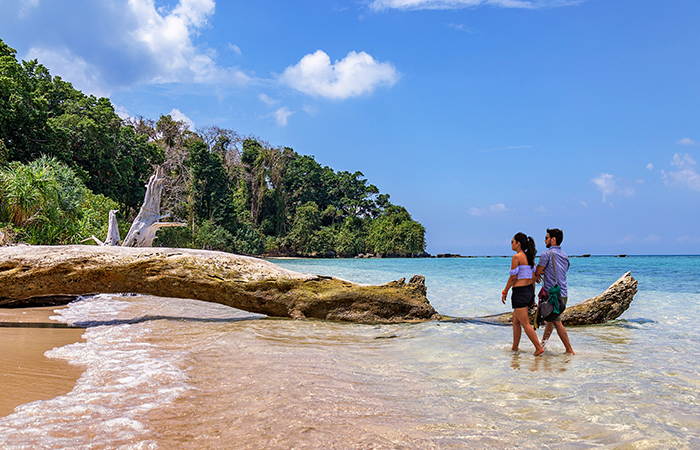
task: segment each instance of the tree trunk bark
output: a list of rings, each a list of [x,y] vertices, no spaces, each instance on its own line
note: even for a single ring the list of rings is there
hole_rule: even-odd
[[[151,247],[157,231],[163,227],[180,226],[184,226],[188,225],[184,223],[166,222],[157,222],[160,220],[168,217],[170,214],[160,215],[160,204],[164,177],[162,173],[162,169],[159,168],[149,179],[144,200],[139,212],[122,244],[123,247]]]
[[[474,322],[505,325],[512,323],[512,312],[484,317],[468,318],[440,317],[428,302],[424,277],[416,275],[407,283],[402,279],[379,286],[358,285],[339,279],[290,271],[264,260],[221,252],[185,249],[153,248],[137,248],[75,245],[71,246],[13,246],[0,248],[0,307],[17,307],[41,304],[41,296],[50,304],[67,304],[73,296],[103,293],[136,293],[168,297],[194,299],[226,305],[247,311],[276,317],[309,318],[367,323],[415,322],[438,319],[459,322]],[[628,271],[602,294],[578,304],[568,306],[561,318],[564,325],[585,325],[602,323],[619,317],[630,305],[637,290],[637,282]]]
[[[110,246],[119,246],[121,241],[118,227],[118,223],[116,217],[117,210],[110,210],[109,215],[108,230],[107,237],[103,245]]]
[[[628,309],[637,291],[638,281],[631,276],[631,272],[628,271],[600,295],[574,305],[569,304],[560,317],[562,322],[565,326],[598,324],[615,319]],[[508,325],[512,323],[512,312],[481,317],[469,318],[447,318],[448,321],[489,323],[499,325]],[[530,309],[530,319],[533,324],[536,307]]]
[[[247,311],[276,317],[311,318],[369,323],[416,322],[439,317],[426,298],[424,277],[416,276],[408,283],[403,279],[380,286],[364,286],[334,278],[293,272],[260,259],[213,251],[159,248],[77,246],[17,246],[0,248],[0,307],[15,307],[37,303],[37,297],[50,297],[51,302],[62,296],[128,292],[169,297],[196,299],[226,305]]]

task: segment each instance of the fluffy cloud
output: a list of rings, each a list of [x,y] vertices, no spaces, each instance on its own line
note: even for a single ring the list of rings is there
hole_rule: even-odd
[[[381,63],[365,52],[351,52],[343,59],[332,64],[330,58],[325,52],[319,50],[314,53],[304,56],[298,64],[286,68],[284,72],[280,77],[280,81],[306,94],[333,99],[345,99],[372,92],[376,87],[383,85],[391,86],[399,79],[399,74],[391,63],[386,62]]]
[[[663,170],[661,171],[664,182],[668,185],[672,187],[686,188],[691,190],[700,191],[700,176],[695,167],[697,162],[688,154],[682,155],[679,153],[675,154],[671,163],[674,166],[678,167],[678,170],[667,172]]]
[[[289,116],[290,116],[295,112],[289,110],[287,107],[283,107],[276,110],[274,114],[276,121],[277,126],[282,127],[287,126],[288,122],[287,120]]]
[[[61,40],[46,42],[33,46],[28,55],[29,59],[38,58],[40,62],[49,68],[52,74],[57,74],[70,81],[80,90],[97,95],[106,95],[117,89],[143,84],[183,83],[241,85],[249,82],[249,77],[238,69],[221,67],[215,62],[216,52],[209,48],[196,46],[194,40],[202,29],[207,27],[215,9],[214,0],[181,0],[171,9],[156,6],[153,0],[116,0],[109,2],[92,2],[80,7],[89,11],[83,13],[98,27],[87,26],[76,34],[75,30],[63,30],[73,22],[62,20],[61,14],[75,14],[69,6],[57,11],[55,4],[42,5],[40,12],[43,21],[50,20]],[[39,2],[26,0],[26,4],[35,4]]]
[[[37,59],[40,63],[48,68],[53,75],[57,75],[69,82],[76,88],[88,94],[94,95],[97,97],[109,96],[111,91],[100,74],[100,70],[94,65],[89,63],[79,56],[73,54],[65,47],[54,50],[33,47],[29,51],[26,59],[30,60]]]
[[[502,202],[497,204],[489,205],[490,206],[480,208],[472,207],[469,210],[469,214],[475,216],[481,216],[498,214],[509,210],[506,207]]]
[[[263,93],[261,93],[258,98],[263,102],[269,106],[272,106],[280,102],[277,100],[271,98],[267,95]]]
[[[233,51],[235,54],[239,56],[242,55],[242,51],[241,50],[238,46],[234,44],[228,43],[228,45],[229,49]]]
[[[173,120],[179,121],[183,122],[188,125],[188,129],[192,131],[194,131],[195,127],[195,123],[178,109],[174,108],[169,114]]]
[[[691,139],[686,137],[687,138],[683,138],[676,142],[677,144],[682,145],[698,145],[699,143]]]
[[[614,194],[620,194],[626,196],[631,196],[635,194],[635,189],[630,187],[622,187],[618,185],[618,179],[610,173],[601,173],[599,176],[591,180],[591,181],[602,194],[603,203],[607,201],[607,197]]]
[[[651,170],[650,171],[654,169],[654,167],[652,163],[648,163],[646,166],[647,170]]]
[[[20,0],[19,7],[19,16],[24,17],[31,13],[35,9],[39,6],[39,0]]]
[[[414,10],[429,9],[457,9],[477,7],[483,5],[505,8],[532,9],[547,7],[567,6],[579,3],[583,0],[375,0],[370,4],[370,8],[376,11],[381,11],[389,9]]]
[[[156,9],[153,0],[129,0],[128,5],[138,25],[130,34],[134,41],[143,46],[156,61],[159,69],[150,81],[154,83],[166,83],[182,81],[192,81],[198,83],[224,82],[245,83],[248,78],[239,71],[219,68],[214,61],[215,54],[212,50],[198,51],[192,41],[192,37],[197,35],[200,29],[207,25],[209,17],[214,13],[215,5],[214,0],[181,0],[171,12],[166,12],[160,8]]]

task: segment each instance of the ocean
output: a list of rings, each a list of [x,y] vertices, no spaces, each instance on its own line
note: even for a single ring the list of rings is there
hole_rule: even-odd
[[[569,305],[598,295],[629,270],[640,283],[630,309],[617,320],[601,325],[567,328],[576,356],[567,355],[555,333],[542,356],[534,357],[531,343],[523,336],[519,351],[511,352],[512,328],[474,323],[439,323],[373,325],[270,318],[199,301],[143,296],[96,295],[74,302],[56,314],[58,321],[86,326],[83,342],[49,350],[46,355],[85,368],[71,393],[19,406],[12,415],[0,418],[0,448],[7,449],[468,449],[552,448],[563,449],[700,449],[700,256],[600,257],[572,258],[569,274]],[[441,313],[452,316],[473,317],[508,311],[499,298],[508,276],[508,257],[457,259],[306,259],[273,261],[286,268],[376,285],[416,274],[425,275],[430,303]]]

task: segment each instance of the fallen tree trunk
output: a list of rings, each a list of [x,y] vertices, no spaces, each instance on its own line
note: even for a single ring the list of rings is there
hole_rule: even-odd
[[[334,278],[293,272],[261,259],[220,252],[185,249],[116,247],[106,246],[13,246],[0,248],[0,307],[12,307],[67,304],[74,296],[104,293],[136,293],[168,297],[196,299],[226,305],[247,311],[275,317],[310,318],[371,323],[415,322],[441,318],[429,303],[427,297],[424,277],[416,275],[407,283],[402,279],[379,286],[360,285]],[[569,306],[562,315],[564,325],[584,325],[600,323],[617,318],[629,307],[637,290],[637,281],[628,272],[602,294],[578,304]],[[471,318],[442,318],[448,321],[463,321],[505,325],[512,323],[512,312],[490,316]]]
[[[561,316],[561,321],[565,326],[598,324],[615,319],[628,309],[637,291],[638,281],[631,276],[631,272],[627,272],[600,295],[574,305],[569,305]],[[512,312],[488,316],[472,318],[452,318],[446,320],[453,321],[463,321],[488,323],[502,325],[508,325],[512,323]],[[529,312],[532,324],[536,308],[531,308]]]
[[[220,252],[187,249],[77,246],[17,246],[0,248],[0,307],[14,307],[36,304],[36,297],[51,297],[52,301],[63,296],[129,292],[167,297],[188,298],[223,304],[247,311],[276,317],[311,318],[369,323],[381,323],[423,321],[439,317],[426,298],[425,278],[415,275],[408,284],[403,279],[378,286],[359,285],[335,278],[293,272],[260,259]]]

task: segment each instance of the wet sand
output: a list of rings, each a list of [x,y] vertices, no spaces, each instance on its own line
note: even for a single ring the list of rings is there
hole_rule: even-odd
[[[73,328],[52,328],[48,327],[34,328],[38,324],[59,324],[49,319],[59,307],[53,306],[37,308],[0,309],[0,394],[0,417],[10,415],[17,406],[37,400],[49,399],[70,392],[83,371],[81,367],[71,365],[64,361],[45,357],[43,353],[54,348],[83,341],[81,337],[85,330]],[[8,327],[10,323],[15,325]]]

